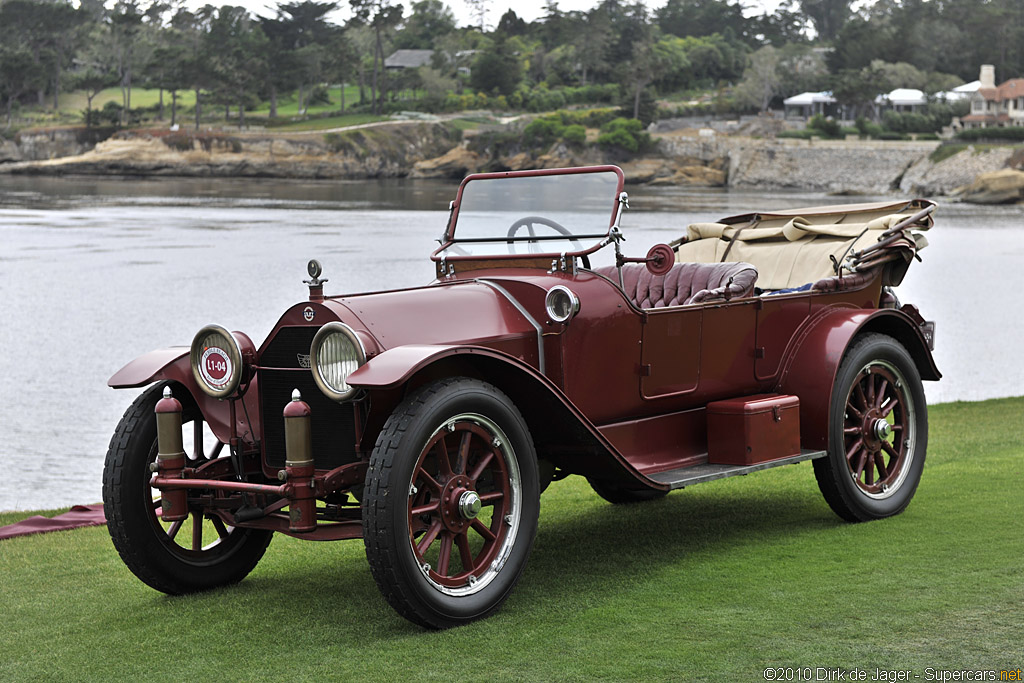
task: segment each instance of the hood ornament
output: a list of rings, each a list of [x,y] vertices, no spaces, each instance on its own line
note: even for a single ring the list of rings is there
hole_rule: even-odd
[[[328,279],[319,279],[319,276],[323,273],[321,264],[315,259],[311,259],[307,265],[307,271],[311,279],[302,281],[309,286],[310,293],[308,298],[312,301],[319,301],[323,300],[323,284],[329,281]]]

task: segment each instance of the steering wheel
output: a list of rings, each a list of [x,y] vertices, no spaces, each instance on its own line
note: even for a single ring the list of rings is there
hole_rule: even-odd
[[[509,239],[509,253],[515,253],[514,244],[511,240],[524,226],[528,230],[530,237],[536,237],[536,232],[534,228],[536,224],[547,226],[562,235],[568,237],[574,247],[578,251],[583,251],[583,245],[579,240],[574,238],[572,234],[568,229],[556,222],[548,218],[539,216],[525,216],[513,222],[508,231],[507,236]],[[586,268],[590,269],[589,257],[583,254],[580,258],[582,263]],[[530,242],[531,246],[536,242]]]

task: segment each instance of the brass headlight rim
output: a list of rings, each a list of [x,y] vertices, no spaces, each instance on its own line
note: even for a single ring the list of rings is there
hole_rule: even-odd
[[[202,391],[213,398],[224,399],[235,393],[240,385],[243,371],[243,357],[240,343],[233,333],[220,325],[210,324],[200,329],[194,337],[190,349],[190,364],[194,380]],[[230,381],[219,389],[210,386],[203,378],[199,366],[202,352],[197,346],[200,341],[211,334],[221,335],[227,342],[224,346],[232,365]]]
[[[348,325],[339,321],[332,321],[322,326],[315,335],[310,348],[310,366],[315,383],[324,395],[337,402],[344,402],[356,396],[359,391],[356,387],[350,387],[348,391],[339,392],[329,386],[320,373],[318,359],[319,353],[323,340],[332,334],[340,333],[349,338],[357,351],[359,368],[366,363],[366,350],[357,333]]]

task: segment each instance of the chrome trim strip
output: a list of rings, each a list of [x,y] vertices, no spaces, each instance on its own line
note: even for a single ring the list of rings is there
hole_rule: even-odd
[[[535,329],[537,334],[538,354],[538,369],[541,374],[546,376],[546,367],[543,343],[543,337],[542,328],[535,318],[504,288],[497,284],[488,280],[478,278],[473,281],[490,287],[502,294]]]

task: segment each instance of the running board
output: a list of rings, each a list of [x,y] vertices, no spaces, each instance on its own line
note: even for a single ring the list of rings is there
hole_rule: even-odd
[[[732,465],[704,464],[664,471],[649,475],[648,478],[660,483],[669,485],[672,490],[692,485],[739,475],[745,475],[757,471],[819,458],[827,455],[827,451],[802,450],[799,455],[783,458],[750,465]]]

